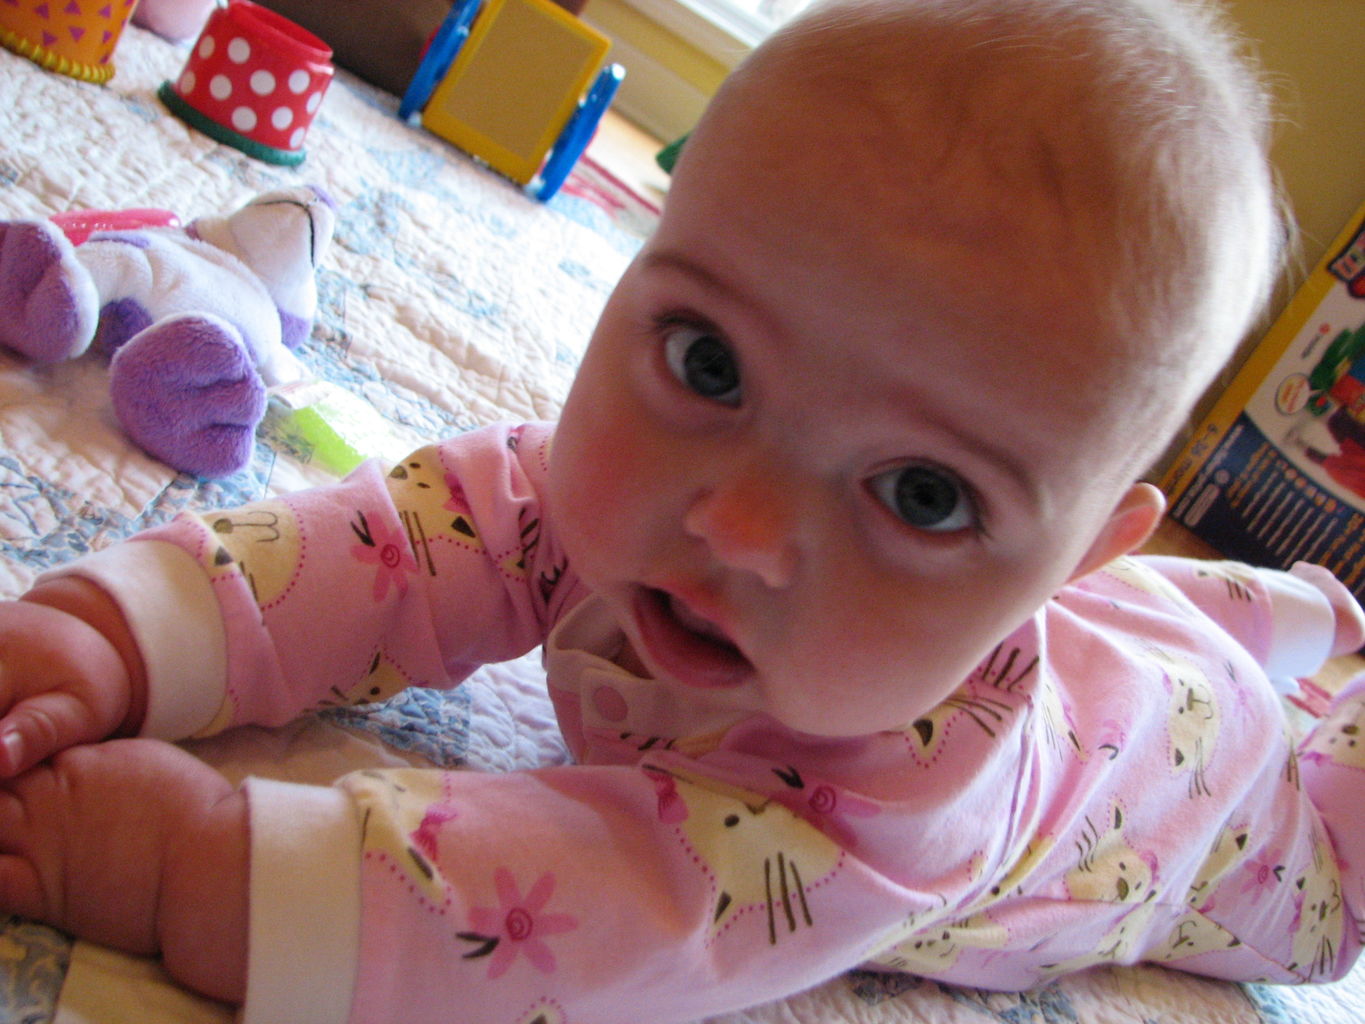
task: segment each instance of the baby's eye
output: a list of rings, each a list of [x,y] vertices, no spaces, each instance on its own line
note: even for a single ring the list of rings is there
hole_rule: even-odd
[[[730,406],[737,406],[740,401],[740,374],[737,361],[727,342],[715,332],[700,326],[674,323],[665,325],[663,339],[665,360],[671,372],[687,387],[702,397]]]
[[[873,492],[896,516],[913,528],[931,532],[949,533],[979,526],[978,516],[974,501],[968,489],[954,474],[931,465],[909,464],[878,475],[869,482]]]

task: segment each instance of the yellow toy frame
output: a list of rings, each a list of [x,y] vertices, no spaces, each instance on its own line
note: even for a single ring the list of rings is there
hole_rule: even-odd
[[[578,110],[609,49],[610,40],[550,0],[489,0],[480,10],[476,0],[467,0],[463,12],[458,4],[451,17],[458,53],[424,107],[422,125],[521,185],[530,183]],[[457,41],[465,25],[469,27],[467,40]],[[439,54],[427,58],[439,61]]]

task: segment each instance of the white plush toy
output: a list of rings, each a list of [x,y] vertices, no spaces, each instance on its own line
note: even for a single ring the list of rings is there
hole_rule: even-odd
[[[303,186],[264,193],[229,215],[199,218],[184,229],[171,226],[67,234],[52,220],[0,222],[0,344],[42,364],[73,358],[92,348],[111,354],[111,398],[121,426],[146,451],[180,470],[210,478],[242,469],[250,460],[256,427],[265,412],[266,387],[298,378],[303,370],[290,351],[308,339],[317,305],[315,268],[331,242],[335,221],[334,204],[319,188]]]
[[[134,23],[172,41],[179,42],[194,38],[198,35],[216,4],[216,0],[141,0],[133,14]]]

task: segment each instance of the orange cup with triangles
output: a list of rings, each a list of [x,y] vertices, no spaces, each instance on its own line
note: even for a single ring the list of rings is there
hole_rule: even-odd
[[[105,82],[114,75],[113,55],[121,34],[136,6],[138,0],[0,0],[0,43],[50,70],[95,83]]]

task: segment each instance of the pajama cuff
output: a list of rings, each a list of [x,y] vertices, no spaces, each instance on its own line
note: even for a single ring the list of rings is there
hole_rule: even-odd
[[[1312,675],[1331,657],[1360,645],[1363,622],[1360,608],[1343,585],[1327,569],[1299,562],[1288,572],[1263,571],[1260,576],[1267,589],[1272,605],[1270,642],[1263,663],[1268,676],[1280,686],[1291,680]]]
[[[147,675],[148,705],[140,735],[174,741],[198,734],[213,722],[225,697],[227,669],[226,640],[220,613],[211,585],[195,558],[173,544],[151,540],[117,544],[40,575],[37,582],[68,576],[84,578],[104,590],[120,608],[142,656]]]
[[[1298,562],[1289,571],[1295,578],[1312,585],[1322,593],[1330,605],[1335,619],[1335,633],[1331,656],[1338,656],[1359,651],[1365,644],[1365,613],[1352,593],[1326,568],[1310,563]]]
[[[349,1019],[359,948],[361,830],[351,802],[342,790],[252,778],[245,783],[250,811],[251,835],[250,910],[247,991],[241,1024],[279,1024],[286,1021],[308,1021],[314,1024],[343,1024]]]

